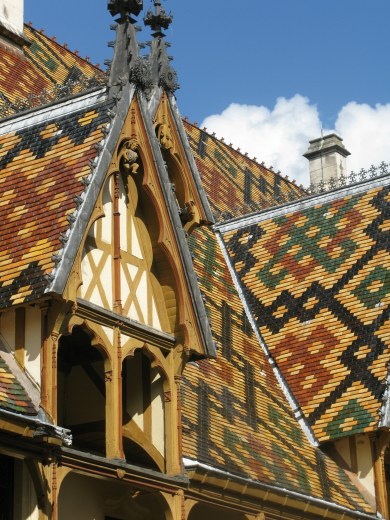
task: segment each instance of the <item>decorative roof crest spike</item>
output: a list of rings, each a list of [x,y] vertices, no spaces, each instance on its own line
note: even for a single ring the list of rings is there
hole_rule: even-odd
[[[172,58],[167,54],[167,49],[171,45],[163,39],[165,35],[163,30],[167,30],[172,22],[173,18],[171,13],[167,14],[165,10],[161,7],[162,3],[161,0],[153,0],[154,8],[154,13],[150,8],[144,18],[145,26],[151,26],[153,39],[151,46],[151,54],[150,59],[152,79],[154,85],[160,87],[165,90],[172,93],[179,88],[176,71],[172,67],[170,63]]]
[[[136,19],[132,16],[137,16],[141,11],[143,7],[143,0],[108,0],[108,9],[112,16],[120,15],[116,21],[118,25],[116,31],[116,39],[114,47],[114,55],[110,72],[109,85],[109,94],[110,98],[116,98],[125,84],[130,81],[130,72],[139,56],[139,47],[137,41],[136,32],[141,29],[135,25]]]
[[[143,0],[108,0],[108,10],[112,16],[120,15],[122,19],[122,17],[126,15],[131,16],[131,15],[138,16],[143,8]]]
[[[155,13],[150,9],[149,9],[144,19],[145,26],[150,26],[153,31],[153,36],[156,37],[161,36],[159,37],[165,36],[161,29],[167,30],[172,22],[173,18],[172,13],[167,14],[165,10],[161,6],[161,0],[154,0]]]

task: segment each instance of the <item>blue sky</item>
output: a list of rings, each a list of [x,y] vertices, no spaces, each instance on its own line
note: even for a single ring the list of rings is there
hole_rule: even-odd
[[[320,122],[325,128],[334,129],[340,112],[348,103],[367,104],[374,108],[376,104],[387,105],[390,101],[389,32],[390,4],[388,0],[275,0],[168,0],[163,3],[174,15],[174,22],[167,35],[181,86],[178,97],[181,114],[201,123],[210,116],[221,114],[233,103],[240,107],[248,105],[267,108],[275,120],[275,105],[280,97],[290,100],[297,94],[305,98],[307,107],[315,108]],[[106,0],[95,0],[93,10],[90,1],[85,0],[60,2],[51,0],[25,0],[25,20],[39,28],[43,27],[48,35],[56,35],[59,42],[68,42],[70,49],[78,49],[81,55],[89,55],[94,62],[103,63],[112,53],[105,43],[115,36],[108,28],[111,18],[106,9]],[[147,28],[140,36],[140,40],[150,39]],[[144,8],[151,6],[151,0],[144,0]]]

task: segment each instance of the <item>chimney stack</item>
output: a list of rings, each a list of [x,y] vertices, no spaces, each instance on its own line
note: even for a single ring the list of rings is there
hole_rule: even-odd
[[[0,0],[0,44],[8,50],[12,52],[21,52],[23,45],[27,43],[27,41],[24,35],[24,0]]]
[[[310,183],[317,186],[321,181],[328,182],[332,178],[337,179],[347,175],[346,158],[351,154],[345,147],[341,138],[334,133],[310,141],[310,145],[307,151],[304,155],[309,161],[310,175]]]

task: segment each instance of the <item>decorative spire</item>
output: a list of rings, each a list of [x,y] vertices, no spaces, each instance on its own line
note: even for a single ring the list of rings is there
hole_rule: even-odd
[[[172,22],[173,18],[172,14],[167,15],[165,11],[161,6],[161,0],[154,0],[155,14],[149,9],[144,19],[145,26],[150,26],[153,31],[152,35],[155,37],[164,37],[163,29],[167,30]]]
[[[167,30],[172,22],[173,18],[171,13],[167,14],[165,10],[161,7],[161,0],[153,0],[154,4],[154,12],[149,9],[144,19],[145,26],[151,26],[153,39],[151,46],[150,64],[153,84],[160,87],[172,93],[180,87],[177,81],[177,74],[170,64],[171,59],[167,53],[167,49],[171,45],[164,40],[165,35],[163,30]]]
[[[111,67],[109,81],[109,96],[114,97],[119,94],[122,86],[130,80],[130,71],[139,58],[139,48],[135,32],[141,28],[134,26],[136,19],[132,16],[137,16],[141,11],[143,7],[143,0],[108,0],[108,9],[112,16],[120,15],[116,21],[118,25],[114,27],[117,33],[114,48],[114,55]]]

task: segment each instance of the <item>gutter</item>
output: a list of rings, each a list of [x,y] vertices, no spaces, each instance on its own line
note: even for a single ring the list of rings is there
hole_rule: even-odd
[[[60,440],[62,445],[67,446],[72,446],[72,435],[70,430],[52,424],[46,421],[39,419],[39,417],[32,417],[23,415],[3,409],[0,409],[0,417],[2,416],[8,419],[30,425],[34,430],[31,438],[41,438],[47,437]],[[24,437],[28,437],[28,430],[21,435]]]
[[[326,500],[313,497],[304,494],[257,481],[237,476],[228,472],[194,460],[183,458],[183,463],[186,471],[202,472],[202,483],[205,483],[205,478],[210,477],[219,477],[241,484],[245,490],[250,485],[255,489],[273,493],[295,500],[304,501],[306,505],[305,512],[308,506],[319,507],[329,509],[341,514],[360,519],[374,520],[383,519],[379,512],[370,514],[359,511],[355,511],[348,508]]]

